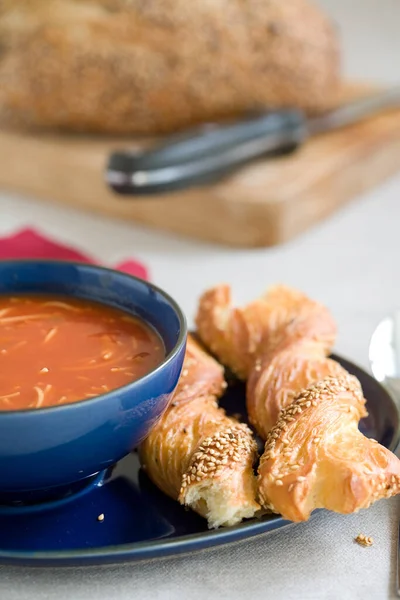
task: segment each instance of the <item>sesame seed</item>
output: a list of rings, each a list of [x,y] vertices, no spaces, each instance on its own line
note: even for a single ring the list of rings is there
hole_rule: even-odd
[[[102,513],[98,515],[97,520],[100,522],[104,521],[104,517],[105,518],[103,513]]]
[[[365,536],[364,534],[359,534],[355,539],[354,537],[354,541],[360,545],[365,547],[369,547],[373,545],[373,538],[369,536]]]
[[[181,501],[184,502],[185,490],[190,483],[199,482],[208,477],[217,477],[226,468],[232,468],[236,464],[240,465],[243,460],[243,466],[252,465],[256,455],[256,444],[252,436],[250,429],[244,424],[239,424],[232,427],[229,427],[204,440],[193,455],[189,466],[182,478],[182,484]]]

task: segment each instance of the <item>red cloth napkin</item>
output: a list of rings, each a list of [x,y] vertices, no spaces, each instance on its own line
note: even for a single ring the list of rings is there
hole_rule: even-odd
[[[6,237],[0,239],[0,259],[8,259],[29,258],[67,260],[92,264],[96,264],[95,260],[68,246],[54,242],[32,229],[25,229]],[[148,279],[148,271],[144,265],[134,260],[128,260],[113,266],[114,268],[144,279]]]

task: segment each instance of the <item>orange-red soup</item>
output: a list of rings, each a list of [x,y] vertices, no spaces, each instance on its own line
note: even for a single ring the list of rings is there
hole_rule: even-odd
[[[64,404],[95,397],[136,380],[161,363],[166,353],[161,338],[145,322],[117,309],[86,300],[43,296],[0,296],[0,411],[37,408]]]

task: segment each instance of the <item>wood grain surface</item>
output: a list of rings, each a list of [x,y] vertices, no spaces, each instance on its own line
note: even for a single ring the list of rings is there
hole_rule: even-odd
[[[242,169],[218,184],[195,188],[156,197],[119,197],[109,190],[104,182],[104,171],[108,155],[113,149],[140,147],[144,143],[127,139],[119,139],[13,131],[3,127],[0,131],[0,187],[41,199],[136,222],[192,237],[237,247],[258,247],[275,245],[290,240],[325,218],[342,205],[376,186],[400,170],[400,107],[341,130],[318,136],[308,141],[301,150],[292,155],[270,160],[261,160]],[[351,86],[343,97],[347,98],[365,92],[364,86]]]

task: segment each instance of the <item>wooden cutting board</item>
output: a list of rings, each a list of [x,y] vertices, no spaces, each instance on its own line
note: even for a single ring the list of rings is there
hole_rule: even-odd
[[[275,245],[287,241],[309,228],[358,195],[372,188],[400,170],[400,108],[379,115],[345,129],[313,138],[299,151],[292,155],[271,160],[261,160],[245,168],[217,184],[155,197],[121,197],[108,190],[104,182],[104,170],[108,154],[114,149],[138,147],[144,143],[136,141],[85,136],[17,132],[4,129],[0,130],[0,188],[25,193],[33,197],[144,224],[193,237],[238,247],[258,247]],[[365,93],[365,87],[351,86],[345,94],[346,98]]]

